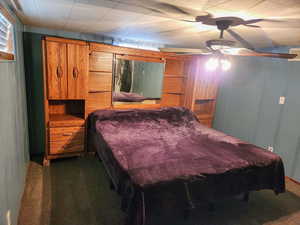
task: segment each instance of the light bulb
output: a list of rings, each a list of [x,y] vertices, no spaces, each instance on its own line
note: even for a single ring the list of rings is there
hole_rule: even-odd
[[[226,59],[222,59],[220,63],[221,63],[221,67],[223,71],[228,71],[231,67],[231,62],[230,61]]]
[[[210,58],[206,63],[206,70],[211,71],[215,71],[219,65],[219,59],[217,58]]]

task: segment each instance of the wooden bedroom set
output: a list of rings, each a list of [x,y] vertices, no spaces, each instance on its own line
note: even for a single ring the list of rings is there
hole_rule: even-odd
[[[204,64],[208,57],[199,55],[188,56],[122,47],[90,42],[52,37],[45,37],[42,43],[43,51],[44,83],[45,132],[46,140],[44,165],[49,165],[50,160],[63,157],[80,156],[88,152],[97,153],[103,164],[111,183],[111,187],[120,194],[122,201],[122,208],[127,214],[126,225],[146,225],[146,217],[151,211],[146,205],[153,190],[162,190],[167,186],[178,185],[185,194],[187,205],[185,215],[187,216],[197,203],[195,196],[202,202],[206,201],[210,204],[214,201],[228,196],[243,195],[246,201],[250,192],[265,189],[271,189],[277,194],[285,192],[284,170],[281,158],[273,153],[210,128],[214,117],[217,91],[221,73],[205,71]],[[120,67],[115,65],[122,65],[123,71],[131,71],[122,76],[124,89],[129,90],[125,84],[129,79],[132,85],[137,76],[144,76],[147,71],[154,72],[152,67],[140,69],[140,62],[160,63],[162,81],[161,99],[153,104],[115,104],[116,84],[120,81],[118,73]],[[133,75],[133,71],[138,71],[138,75]],[[131,99],[141,96],[131,95]],[[130,66],[130,60],[135,62]]]
[[[44,37],[43,44],[44,92],[44,98],[46,137],[45,155],[44,164],[48,165],[50,160],[63,157],[81,155],[88,151],[86,148],[85,135],[86,118],[92,112],[99,109],[114,108],[158,108],[162,106],[184,106],[195,112],[200,122],[207,126],[211,127],[215,109],[218,80],[217,73],[212,76],[206,76],[201,70],[202,56],[176,56],[175,54],[121,47],[98,43],[52,37]],[[165,68],[163,84],[162,97],[160,104],[136,104],[117,106],[113,106],[112,101],[113,76],[114,64],[116,58],[121,58],[152,62],[162,61],[165,62]]]

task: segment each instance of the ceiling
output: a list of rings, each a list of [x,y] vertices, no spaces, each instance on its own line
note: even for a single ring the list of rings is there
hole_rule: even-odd
[[[226,16],[236,16],[245,19],[272,19],[280,21],[276,23],[272,22],[259,22],[255,24],[262,28],[257,28],[241,26],[233,27],[232,29],[251,44],[257,48],[279,46],[300,45],[300,0],[172,0],[161,0],[159,1],[186,8],[193,16],[182,15],[175,10],[169,10],[165,11],[165,7],[157,8],[157,4],[158,0],[7,0],[14,1],[21,6],[22,11],[18,13],[23,23],[33,26],[55,29],[80,32],[99,34],[117,38],[123,38],[156,43],[172,46],[196,48],[203,47],[206,40],[218,38],[219,33],[215,26],[210,26],[199,23],[195,23],[180,21],[177,19],[194,19],[194,16],[210,13],[215,17]],[[225,39],[233,39],[228,33],[225,33]]]

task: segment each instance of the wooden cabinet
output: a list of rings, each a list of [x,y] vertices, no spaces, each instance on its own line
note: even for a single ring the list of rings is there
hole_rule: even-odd
[[[88,47],[83,45],[72,44],[68,44],[67,46],[68,64],[68,99],[84,99],[86,96],[87,92],[87,88],[88,66]]]
[[[67,45],[64,43],[48,41],[46,43],[46,54],[47,66],[46,64],[47,72],[47,90],[48,98],[51,99],[62,99],[67,98],[67,84],[68,80],[67,75],[68,77],[67,70]]]
[[[218,71],[214,72],[208,72],[204,69],[204,65],[208,57],[200,56],[193,56],[186,61],[187,68],[187,80],[185,88],[186,88],[186,93],[184,101],[184,106],[192,110],[196,115],[200,123],[204,124],[205,126],[212,127],[214,117],[215,109],[218,87],[219,79],[219,75]]]
[[[86,115],[85,108],[88,89],[88,68],[89,51],[87,43],[84,41],[71,40],[52,37],[46,37],[43,41],[44,94],[45,122],[45,139],[46,137],[44,164],[49,165],[50,160],[63,157],[82,155],[85,151],[85,121]]]
[[[196,74],[198,75],[196,80],[195,87],[195,99],[198,100],[216,99],[217,92],[218,88],[218,74],[215,72],[211,72],[207,74],[205,72],[201,71],[200,71]]]
[[[46,53],[46,57],[45,61],[47,70],[46,74],[47,80],[47,91],[48,99],[84,99],[87,94],[88,63],[88,47],[86,43],[80,41],[73,43],[74,42],[69,43],[56,38],[53,41],[53,38],[46,38],[46,44],[45,49]]]

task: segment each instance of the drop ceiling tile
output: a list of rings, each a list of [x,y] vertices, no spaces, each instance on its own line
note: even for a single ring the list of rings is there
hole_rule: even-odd
[[[217,8],[226,10],[229,12],[244,12],[251,11],[251,9],[252,9],[259,6],[259,5],[264,3],[266,1],[258,0],[232,0],[230,1],[225,1],[221,3],[214,7],[210,7],[210,9],[212,9]]]
[[[100,19],[104,17],[107,13],[108,15],[112,9],[111,8],[99,7],[93,7],[77,3],[73,8],[71,13],[70,14],[68,23],[76,22],[80,21],[81,22],[90,22],[96,19]]]
[[[53,0],[51,1],[48,0],[44,1],[36,1],[37,6],[39,11],[40,17],[48,17],[52,18],[63,19],[67,18],[74,4],[74,1],[66,0]]]
[[[208,0],[188,0],[190,1],[182,0],[177,0],[175,5],[182,6],[196,10],[202,11],[200,10],[202,10],[206,7]],[[172,4],[172,1],[171,2]]]
[[[200,23],[187,23],[176,20],[183,19],[181,15],[169,13],[163,14],[154,12],[143,6],[153,3],[154,0],[42,0],[19,0],[21,5],[24,10],[23,22],[30,25],[56,29],[63,29],[72,31],[102,34],[108,34],[114,36],[119,36],[125,38],[137,38],[151,40],[162,41],[167,44],[176,44],[182,46],[198,46],[207,40],[218,38],[219,33],[214,26],[205,26]],[[300,27],[300,0],[294,0],[188,0],[155,0],[187,8],[191,11],[202,14],[205,9],[214,16],[237,16],[245,19],[268,18],[283,21],[279,23],[269,22],[260,22],[256,24],[261,26],[264,32],[258,30],[241,27],[236,27],[243,37],[258,46],[267,47],[273,42],[278,45],[283,45],[287,44],[300,45],[299,31]],[[225,35],[225,37],[231,39],[231,37]]]
[[[296,7],[300,7],[300,1],[298,0],[270,0],[270,1],[275,3],[282,4],[284,6]]]
[[[25,2],[26,1],[21,1],[20,4],[24,12],[27,16],[32,15],[30,16],[38,15],[38,11],[37,4],[36,5],[35,0],[28,0]]]
[[[262,17],[262,18],[266,17],[279,16],[277,15],[284,13],[282,12],[288,10],[288,8],[283,8],[282,5],[274,2],[269,1],[265,1],[255,7],[251,9],[251,13],[255,13],[254,14]]]
[[[76,3],[81,5],[85,5],[87,7],[96,7],[113,8],[118,4],[118,1],[108,0],[76,0]]]

